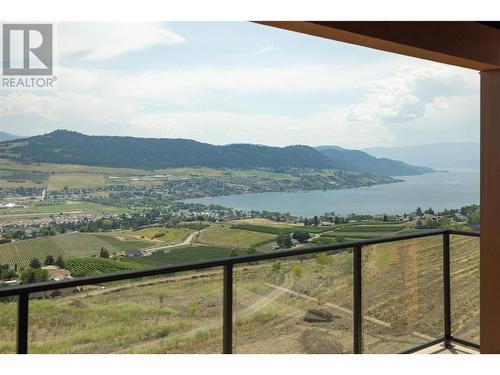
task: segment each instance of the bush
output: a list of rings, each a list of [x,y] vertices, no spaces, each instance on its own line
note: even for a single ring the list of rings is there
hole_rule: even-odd
[[[31,283],[46,281],[50,278],[49,277],[47,270],[38,269],[34,268],[30,268],[23,270],[20,274],[19,279],[22,284],[26,284]]]
[[[30,261],[30,268],[37,269],[41,268],[41,264],[38,258],[35,258]]]
[[[315,259],[318,264],[322,265],[326,265],[330,263],[330,258],[327,253],[323,252],[324,253],[319,253],[315,255]]]
[[[53,265],[55,261],[54,260],[53,256],[49,255],[48,254],[44,262],[44,265]]]
[[[297,264],[292,267],[292,272],[295,278],[301,278],[303,274],[303,267],[300,265]]]
[[[279,261],[274,261],[272,264],[272,270],[275,272],[279,272],[281,268],[281,262]]]
[[[296,240],[301,243],[303,243],[307,241],[307,240],[311,238],[310,234],[306,232],[298,231],[300,232],[294,232],[292,236],[292,238]]]

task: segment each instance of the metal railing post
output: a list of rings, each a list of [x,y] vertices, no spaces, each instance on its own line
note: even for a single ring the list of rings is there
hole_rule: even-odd
[[[16,350],[17,354],[27,354],[28,350],[28,317],[29,297],[29,293],[22,293],[18,295],[17,317],[16,344],[17,348]]]
[[[354,346],[353,350],[354,354],[361,354],[363,350],[362,335],[363,335],[362,330],[362,259],[361,254],[362,246],[355,246],[353,254],[353,320],[354,325],[353,330],[354,335],[353,342]]]
[[[225,264],[224,267],[224,278],[223,282],[224,284],[223,295],[223,354],[232,354],[232,346],[233,306],[233,264]]]
[[[444,315],[444,344],[446,348],[451,348],[451,305],[451,291],[450,268],[450,232],[443,232],[443,279]]]

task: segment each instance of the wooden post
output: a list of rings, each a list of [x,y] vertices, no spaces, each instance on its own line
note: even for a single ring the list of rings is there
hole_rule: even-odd
[[[481,226],[480,249],[480,339],[481,353],[500,353],[500,205],[500,69],[481,72],[481,108],[480,112],[481,120],[481,181],[480,214]]]

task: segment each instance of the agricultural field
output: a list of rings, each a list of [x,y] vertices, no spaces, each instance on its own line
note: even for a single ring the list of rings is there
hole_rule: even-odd
[[[145,256],[129,260],[130,262],[146,268],[185,263],[200,262],[228,257],[231,249],[226,248],[202,245],[187,245],[165,250],[159,250],[148,256]]]
[[[105,259],[97,257],[85,257],[83,258],[70,258],[65,261],[66,268],[70,271],[73,276],[91,276],[104,273],[108,273],[132,270],[142,268],[138,264],[120,259]]]
[[[32,300],[30,304],[29,351],[33,353],[220,353],[222,349],[222,272],[219,268],[112,285],[54,299]],[[234,272],[234,352],[239,353],[348,353],[352,351],[352,253],[347,250],[341,253],[302,258],[291,258],[236,266]],[[364,323],[364,350],[368,353],[392,353],[443,335],[442,276],[442,239],[437,236],[369,247],[363,251]],[[474,341],[478,340],[479,276],[478,239],[454,235],[451,241],[452,261],[452,308],[453,334]],[[15,301],[0,303],[0,353],[15,351],[15,323],[16,305]]]
[[[65,189],[82,188],[89,187],[91,188],[104,186],[106,182],[104,176],[99,174],[81,173],[65,173],[63,174],[50,174],[48,179],[47,190],[50,191],[59,191]]]
[[[71,164],[35,163],[21,163],[6,159],[0,159],[0,187],[46,187],[50,191],[56,191],[68,188],[99,187],[109,185],[123,184],[134,186],[144,186],[161,184],[168,180],[175,180],[189,178],[195,176],[212,177],[227,174],[239,177],[293,178],[289,174],[275,173],[257,170],[248,171],[246,170],[218,169],[202,167],[166,168],[155,170],[144,170],[129,168],[121,168],[101,167]]]
[[[292,179],[297,178],[289,174],[285,173],[280,173],[254,169],[252,170],[228,170],[228,174],[229,172],[232,176],[239,177],[253,177],[265,178],[288,179]]]
[[[366,239],[399,234],[413,231],[404,224],[398,223],[389,223],[385,224],[379,223],[381,224],[340,224],[333,229],[322,233],[322,237],[332,237],[337,238],[341,237],[345,239]]]
[[[20,216],[26,214],[58,214],[62,213],[101,214],[113,214],[126,212],[131,210],[118,207],[89,202],[70,201],[64,202],[43,202],[38,201],[34,202],[28,202],[24,203],[24,207],[3,209],[0,213],[0,219],[15,216],[13,215]]]
[[[42,172],[28,171],[21,171],[1,170],[0,168],[0,188],[14,188],[22,186],[27,187],[33,187],[46,186],[48,174]]]
[[[292,225],[284,226],[271,226],[267,225],[245,224],[236,224],[232,225],[232,229],[239,230],[249,231],[253,232],[274,234],[277,235],[282,234],[286,234],[296,232],[321,233],[326,232],[334,228],[330,226],[290,226]]]
[[[60,255],[65,258],[76,257],[88,257],[99,254],[102,245],[112,253],[133,249],[150,247],[154,244],[150,241],[124,237],[120,238],[104,233],[67,233],[67,234],[10,242],[11,243],[0,244],[0,263],[8,264],[12,265],[16,264],[20,267],[24,267],[28,265],[31,259],[37,258],[43,261],[47,255],[51,255],[55,257]]]
[[[276,236],[274,234],[257,232],[237,229],[233,229],[233,227],[222,224],[215,224],[201,231],[197,238],[197,242],[220,247],[235,248],[244,249],[267,242],[271,242],[275,240]]]
[[[228,222],[228,224],[230,224],[237,225],[242,224],[263,225],[273,227],[293,227],[302,226],[302,224],[297,224],[286,222],[277,222],[270,219],[257,217],[259,218],[248,218],[233,220]]]
[[[187,228],[177,228],[155,227],[151,227],[133,231],[126,231],[114,232],[113,236],[121,237],[121,236],[137,238],[138,239],[148,239],[160,243],[171,244],[171,245],[180,243],[184,241],[194,230]]]

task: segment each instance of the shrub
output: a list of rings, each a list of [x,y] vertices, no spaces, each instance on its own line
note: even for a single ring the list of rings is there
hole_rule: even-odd
[[[303,267],[300,265],[297,264],[292,267],[292,272],[295,278],[301,278],[303,274]]]

